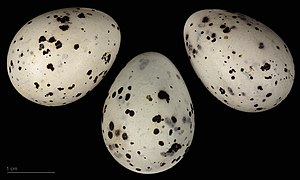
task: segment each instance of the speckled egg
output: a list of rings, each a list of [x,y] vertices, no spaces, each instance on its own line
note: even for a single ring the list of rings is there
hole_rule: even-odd
[[[244,14],[218,9],[205,9],[193,13],[186,21],[184,27],[184,41],[187,53],[191,63],[196,73],[207,89],[221,102],[234,109],[246,112],[260,112],[271,109],[283,101],[288,95],[293,85],[295,73],[292,55],[284,41],[272,30],[262,23]]]
[[[192,142],[194,131],[194,114],[193,105],[188,90],[182,77],[177,69],[171,61],[165,56],[156,52],[145,52],[134,57],[122,70],[116,78],[111,87],[103,108],[102,133],[106,146],[110,153],[117,162],[126,168],[137,173],[148,174],[158,173],[169,169],[178,163],[184,156],[187,152]]]
[[[59,9],[44,13],[36,17],[29,21],[17,32],[10,45],[7,57],[7,69],[9,77],[14,87],[22,96],[35,103],[47,106],[55,106],[64,105],[75,101],[83,97],[97,85],[107,73],[114,62],[119,49],[121,37],[119,26],[112,17],[105,13],[95,9],[80,7]]]

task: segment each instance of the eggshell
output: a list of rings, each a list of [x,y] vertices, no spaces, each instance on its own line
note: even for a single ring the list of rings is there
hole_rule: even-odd
[[[187,53],[191,63],[197,75],[209,91],[221,102],[234,109],[246,112],[260,112],[271,109],[281,103],[288,95],[293,85],[295,73],[293,59],[290,51],[282,39],[271,29],[262,23],[246,15],[236,12],[232,12],[220,9],[205,9],[193,13],[187,20],[184,26],[184,41]]]
[[[71,7],[69,8],[59,9],[44,13],[36,17],[29,21],[17,32],[10,45],[7,57],[7,69],[9,77],[14,87],[22,96],[35,103],[47,106],[56,106],[68,104],[81,98],[94,88],[104,77],[114,62],[119,49],[121,36],[119,27],[113,18],[107,14],[98,10],[84,7]]]
[[[156,52],[145,52],[134,57],[120,72],[111,86],[103,108],[102,132],[104,141],[108,150],[116,161],[126,168],[137,173],[150,174],[161,172],[171,168],[180,161],[188,150],[192,142],[194,131],[194,111],[192,102],[187,88],[182,77],[177,69],[171,61],[165,56]]]

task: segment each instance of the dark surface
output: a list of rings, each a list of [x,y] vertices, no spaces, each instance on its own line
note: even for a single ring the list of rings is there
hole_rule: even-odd
[[[2,152],[0,157],[1,173],[7,176],[17,176],[13,174],[7,174],[8,170],[29,171],[56,171],[49,176],[65,176],[74,177],[78,175],[115,178],[120,177],[140,177],[162,178],[193,177],[201,179],[207,177],[239,177],[243,179],[248,176],[257,177],[274,177],[291,175],[295,168],[293,164],[298,162],[295,155],[296,146],[299,142],[298,127],[296,123],[299,118],[296,89],[297,83],[297,61],[299,57],[299,52],[297,44],[299,40],[298,29],[299,16],[296,5],[287,1],[282,4],[263,4],[258,1],[241,2],[211,1],[198,1],[179,3],[171,3],[163,5],[154,1],[149,2],[141,1],[137,3],[119,3],[110,1],[66,2],[50,0],[52,1],[23,1],[3,7],[8,12],[1,12],[1,63],[0,67],[1,89],[1,146]],[[185,80],[194,103],[195,115],[195,130],[194,139],[189,151],[181,161],[171,169],[162,173],[151,175],[144,175],[131,172],[120,165],[114,160],[105,147],[102,137],[100,120],[102,115],[102,107],[108,91],[114,79],[127,62],[135,56],[146,51],[156,51],[165,55],[175,64]],[[121,44],[117,59],[107,75],[93,91],[79,100],[66,106],[54,107],[47,107],[32,103],[21,96],[14,88],[9,80],[6,69],[6,58],[9,45],[15,34],[26,22],[36,16],[51,10],[72,6],[94,8],[105,12],[114,18],[121,30]],[[247,15],[262,22],[276,32],[286,43],[293,55],[296,71],[296,79],[292,90],[287,98],[276,107],[268,111],[257,113],[248,113],[237,111],[226,106],[220,102],[207,91],[195,74],[189,62],[185,49],[183,39],[183,28],[186,20],[193,12],[208,8],[218,8],[236,11]],[[30,175],[17,175],[21,177]]]

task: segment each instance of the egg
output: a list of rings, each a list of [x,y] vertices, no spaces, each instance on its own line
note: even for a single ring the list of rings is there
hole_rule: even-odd
[[[185,83],[180,73],[173,63],[165,56],[160,53],[151,51],[142,53],[136,56],[128,62],[115,79],[111,86],[103,108],[103,117],[101,122],[103,139],[108,150],[115,160],[124,167],[133,172],[145,174],[152,174],[162,172],[171,168],[182,160],[191,145],[195,128],[193,104]]]
[[[221,102],[234,109],[245,112],[262,112],[273,108],[279,104],[287,97],[291,90],[293,85],[295,73],[293,58],[288,47],[277,33],[262,23],[244,14],[229,11],[221,9],[204,9],[195,12],[189,16],[184,25],[184,30],[183,35],[186,51],[191,64],[196,74],[209,92]]]
[[[69,104],[83,97],[96,86],[99,84],[111,67],[115,60],[119,49],[121,37],[119,26],[113,18],[107,14],[99,10],[83,7],[70,7],[68,8],[58,9],[47,12],[36,17],[27,22],[15,35],[9,47],[7,58],[7,71],[11,82],[14,87],[22,96],[35,103],[47,106],[57,106]]]

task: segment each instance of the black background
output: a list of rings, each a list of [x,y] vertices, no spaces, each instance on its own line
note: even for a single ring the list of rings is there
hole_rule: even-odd
[[[297,83],[297,61],[299,57],[298,34],[299,14],[296,3],[285,1],[278,3],[274,0],[271,4],[260,1],[193,1],[173,2],[153,1],[123,2],[94,0],[86,1],[58,1],[54,0],[32,1],[26,0],[3,6],[5,12],[1,10],[1,59],[0,63],[1,121],[1,154],[0,158],[1,172],[7,176],[30,176],[26,175],[7,174],[7,168],[16,168],[20,171],[55,171],[55,173],[47,176],[60,177],[60,176],[75,177],[79,175],[92,176],[99,178],[135,177],[174,178],[181,176],[198,178],[213,177],[229,178],[236,177],[243,179],[247,177],[274,177],[290,175],[296,168],[294,163],[298,164],[295,154],[296,146],[299,142],[297,122],[299,118],[296,89]],[[194,104],[196,126],[193,143],[185,157],[174,167],[164,172],[150,175],[144,175],[129,171],[117,163],[109,153],[105,146],[102,138],[100,121],[102,114],[102,108],[108,91],[114,79],[130,59],[137,55],[147,51],[157,51],[167,56],[176,66],[185,80]],[[49,107],[38,105],[23,98],[14,88],[9,80],[6,69],[7,54],[10,43],[17,31],[29,20],[48,11],[66,7],[88,7],[100,10],[108,14],[115,19],[121,29],[121,42],[120,49],[114,64],[106,76],[95,89],[82,98],[68,105],[56,107]],[[191,14],[200,9],[216,8],[232,10],[245,14],[260,21],[271,28],[285,41],[293,56],[296,70],[296,76],[293,88],[288,97],[276,107],[268,111],[257,113],[246,113],[229,108],[220,102],[207,91],[195,74],[190,64],[184,47],[183,34],[184,23]]]

